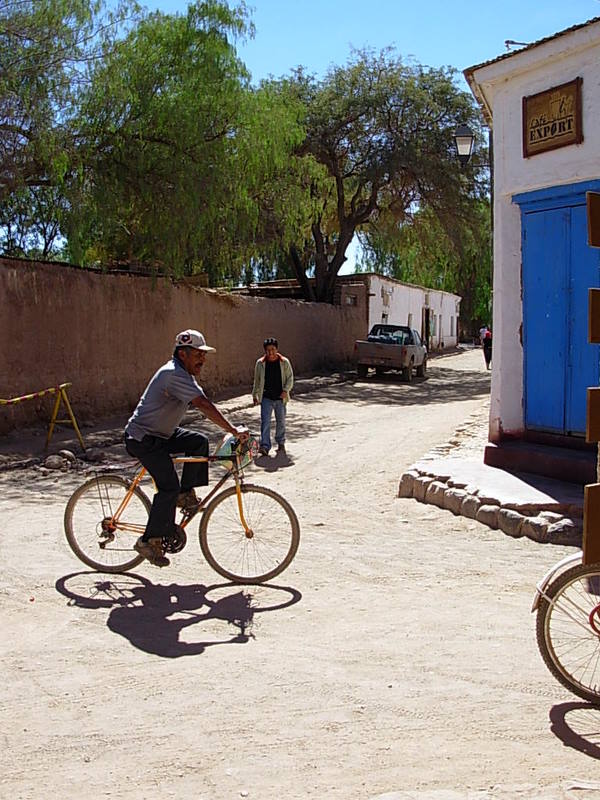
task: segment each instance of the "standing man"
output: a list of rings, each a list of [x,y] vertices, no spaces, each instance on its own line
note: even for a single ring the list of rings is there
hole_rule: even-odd
[[[491,366],[492,354],[492,333],[488,328],[484,335],[482,344],[483,348],[483,352],[487,370],[490,370]]]
[[[202,333],[189,328],[176,336],[173,357],[153,375],[125,428],[125,445],[128,453],[140,461],[154,479],[157,491],[154,497],[145,532],[134,545],[135,550],[156,566],[168,566],[170,562],[164,555],[162,537],[170,535],[175,524],[176,506],[191,511],[199,502],[193,487],[208,485],[208,463],[185,464],[180,484],[171,456],[177,453],[193,456],[208,456],[208,439],[204,434],[178,427],[190,403],[219,427],[243,440],[249,437],[246,429],[232,425],[206,396],[194,377],[199,373],[208,352],[214,352],[215,348],[208,346]]]
[[[286,407],[294,381],[291,363],[287,358],[278,352],[278,341],[274,338],[266,338],[263,344],[265,355],[258,359],[255,366],[254,381],[252,392],[254,405],[261,404],[261,428],[260,451],[261,455],[268,455],[271,445],[270,425],[273,411],[276,419],[275,439],[278,446],[278,453],[285,454],[285,429]]]

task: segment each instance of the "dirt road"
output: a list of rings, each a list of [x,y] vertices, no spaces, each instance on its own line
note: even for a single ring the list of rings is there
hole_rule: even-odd
[[[571,781],[600,781],[599,714],[554,683],[537,653],[530,604],[535,583],[549,565],[570,550],[516,539],[442,510],[395,497],[401,472],[430,448],[441,443],[483,402],[490,386],[480,350],[431,361],[428,380],[407,385],[388,378],[344,383],[295,398],[288,413],[289,463],[270,461],[268,469],[253,468],[252,481],[274,487],[292,502],[301,521],[302,541],[295,562],[272,586],[244,589],[223,583],[202,560],[195,536],[167,570],[142,565],[135,574],[114,579],[88,571],[68,550],[62,530],[63,506],[81,476],[20,471],[1,475],[3,532],[0,541],[0,618],[2,642],[0,797],[16,800],[93,797],[294,800],[309,798],[436,798],[599,797],[592,789],[569,792]],[[258,411],[251,410],[236,417],[256,429]]]

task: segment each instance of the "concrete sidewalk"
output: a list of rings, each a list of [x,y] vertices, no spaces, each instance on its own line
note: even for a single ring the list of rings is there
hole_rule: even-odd
[[[524,536],[539,542],[551,542],[556,544],[582,546],[583,486],[526,473],[513,473],[486,465],[483,459],[488,433],[489,400],[485,400],[480,409],[463,423],[449,442],[429,452],[407,470],[400,478],[399,497],[408,497],[443,508],[454,514],[471,518],[514,537]]]

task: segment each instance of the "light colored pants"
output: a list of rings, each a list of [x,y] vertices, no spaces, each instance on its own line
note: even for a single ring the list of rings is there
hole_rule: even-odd
[[[269,449],[271,448],[271,439],[270,430],[272,414],[274,410],[276,422],[275,439],[277,444],[281,445],[285,443],[285,429],[286,407],[282,400],[272,400],[263,396],[261,403],[261,437],[260,446]]]

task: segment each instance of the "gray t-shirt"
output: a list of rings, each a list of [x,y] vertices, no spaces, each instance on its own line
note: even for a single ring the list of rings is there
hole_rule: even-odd
[[[175,357],[156,371],[148,384],[125,429],[126,435],[141,442],[145,434],[169,439],[179,425],[191,401],[198,397],[205,397],[205,394],[193,376],[189,374]]]

